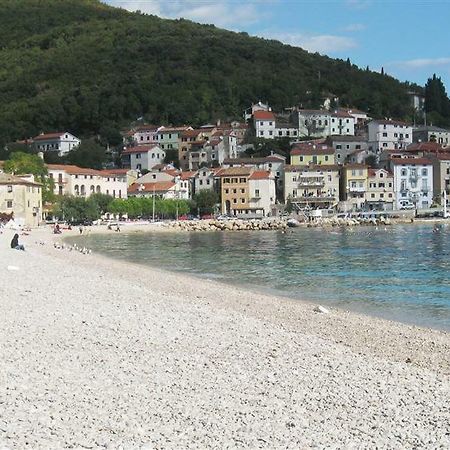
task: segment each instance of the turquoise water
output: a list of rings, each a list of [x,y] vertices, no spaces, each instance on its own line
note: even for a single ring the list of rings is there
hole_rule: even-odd
[[[396,226],[377,229],[366,227],[326,231],[319,229],[296,229],[290,233],[274,232],[198,233],[118,234],[83,236],[83,244],[97,252],[119,259],[191,274],[294,298],[310,300],[337,307],[418,325],[450,330],[450,226],[444,225],[439,232],[433,232],[433,224]]]

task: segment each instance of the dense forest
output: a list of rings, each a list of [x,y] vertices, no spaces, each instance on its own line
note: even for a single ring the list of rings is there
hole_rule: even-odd
[[[96,0],[0,0],[0,144],[33,136],[43,131],[68,130],[82,137],[98,135],[107,141],[109,136],[116,138],[118,129],[141,117],[148,122],[167,124],[191,123],[197,125],[217,118],[228,119],[241,117],[243,109],[258,100],[267,101],[276,109],[289,105],[318,106],[323,93],[332,93],[340,98],[341,106],[351,106],[368,110],[373,117],[411,118],[407,91],[411,86],[387,75],[359,69],[349,61],[336,60],[279,43],[219,29],[213,26],[196,24],[186,20],[168,20],[110,7]]]

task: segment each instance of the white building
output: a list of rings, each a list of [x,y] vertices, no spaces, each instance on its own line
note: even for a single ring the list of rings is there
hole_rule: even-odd
[[[195,194],[203,190],[213,190],[219,193],[220,191],[220,180],[216,174],[222,169],[218,168],[209,168],[205,167],[200,169],[195,173],[194,180],[194,194]]]
[[[110,172],[106,170],[101,171],[92,169],[82,168],[72,165],[64,165],[50,164],[47,166],[49,175],[54,180],[54,193],[57,195],[68,195],[86,197],[86,198],[95,193],[100,193],[109,195],[115,198],[127,198],[127,174]]]
[[[335,135],[354,136],[355,130],[356,118],[351,115],[347,112],[342,110],[331,111],[323,110],[298,110],[298,124],[299,136],[303,136],[315,138],[320,137],[325,137]]]
[[[249,192],[249,205],[252,211],[262,210],[264,216],[270,216],[272,208],[275,202],[276,196],[274,178],[270,171],[260,170],[254,170],[248,178]]]
[[[261,110],[259,111],[255,111],[253,115],[254,126],[257,138],[272,139],[275,137],[275,114],[271,111],[265,111]]]
[[[381,153],[384,150],[396,150],[405,148],[412,143],[412,126],[400,121],[386,120],[374,120],[368,123],[368,136],[369,150],[377,154]]]
[[[78,146],[82,142],[76,137],[68,132],[59,132],[55,133],[41,134],[33,139],[33,144],[36,151],[43,152],[58,152],[58,156],[63,156]]]
[[[146,145],[141,145],[125,149],[122,153],[122,160],[124,165],[134,170],[151,170],[155,166],[163,163],[166,156],[165,151],[160,148],[158,144],[150,144]]]
[[[153,125],[143,125],[138,127],[137,127],[133,134],[133,141],[138,145],[142,145],[154,143],[156,139],[156,135],[160,127]]]
[[[431,207],[433,199],[433,166],[431,161],[426,158],[403,157],[401,158],[391,158],[391,166],[393,170],[394,178],[394,192],[396,209],[412,207],[419,209]]]

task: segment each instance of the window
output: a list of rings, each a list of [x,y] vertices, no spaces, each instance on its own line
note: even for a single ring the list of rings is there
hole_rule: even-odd
[[[241,198],[241,203],[244,204],[245,202],[245,198]]]
[[[246,182],[246,178],[240,178],[239,181],[241,183],[245,183]]]
[[[388,135],[387,132],[383,132],[382,136],[385,137],[389,136]]]
[[[273,134],[273,132],[271,131],[269,131],[269,135],[272,136]]]
[[[260,131],[260,136],[263,136],[263,131]]]
[[[235,204],[237,203],[237,199],[235,197],[233,200],[234,205]]]
[[[379,175],[381,179],[382,177],[383,179],[384,175],[381,171]]]
[[[329,159],[328,155],[325,155],[325,159],[324,157],[325,161],[326,161],[330,160]]]
[[[397,138],[398,136],[398,134],[396,133],[394,133],[394,137]]]
[[[229,189],[225,189],[225,194],[229,194]]]
[[[203,181],[201,180],[199,180],[199,185],[203,185]]]
[[[255,189],[255,197],[259,198],[260,194],[260,193],[259,189]]]
[[[422,176],[427,176],[428,174],[428,172],[426,168],[423,168],[422,171]]]
[[[241,188],[243,189],[240,190],[243,195],[245,193],[245,189]]]
[[[341,144],[337,144],[336,147],[337,151],[338,150],[342,149],[342,145]]]
[[[7,192],[9,193],[13,192],[13,187],[12,185],[8,185],[7,188]]]
[[[303,160],[303,156],[300,156],[299,159],[302,163],[304,159]]]
[[[401,176],[407,176],[407,171],[404,167],[402,170],[401,168]]]
[[[260,125],[261,126],[265,125],[264,124],[261,120]]]
[[[380,198],[384,198],[384,193],[380,193]]]
[[[371,198],[375,198],[375,194],[373,192],[371,195]]]
[[[7,200],[7,208],[10,209],[13,207],[13,201],[11,200]]]
[[[236,194],[237,193],[237,189],[233,189],[233,193]]]
[[[355,147],[356,151],[357,150],[361,149],[361,145],[360,144],[356,144]]]
[[[272,126],[274,124],[271,122],[269,122],[269,126]]]

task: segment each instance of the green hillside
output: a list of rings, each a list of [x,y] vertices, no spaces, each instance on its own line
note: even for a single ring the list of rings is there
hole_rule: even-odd
[[[372,116],[410,117],[406,92],[409,86],[390,77],[358,68],[347,62],[314,54],[273,41],[250,37],[244,33],[235,33],[183,20],[168,20],[128,12],[107,6],[95,0],[0,0],[0,143],[31,136],[43,131],[68,129],[82,137],[99,133],[104,135],[140,117],[155,123],[203,123],[215,118],[240,118],[243,109],[258,100],[268,101],[275,109],[301,103],[305,106],[315,106],[322,92],[331,92],[341,98],[341,104],[369,110]]]

